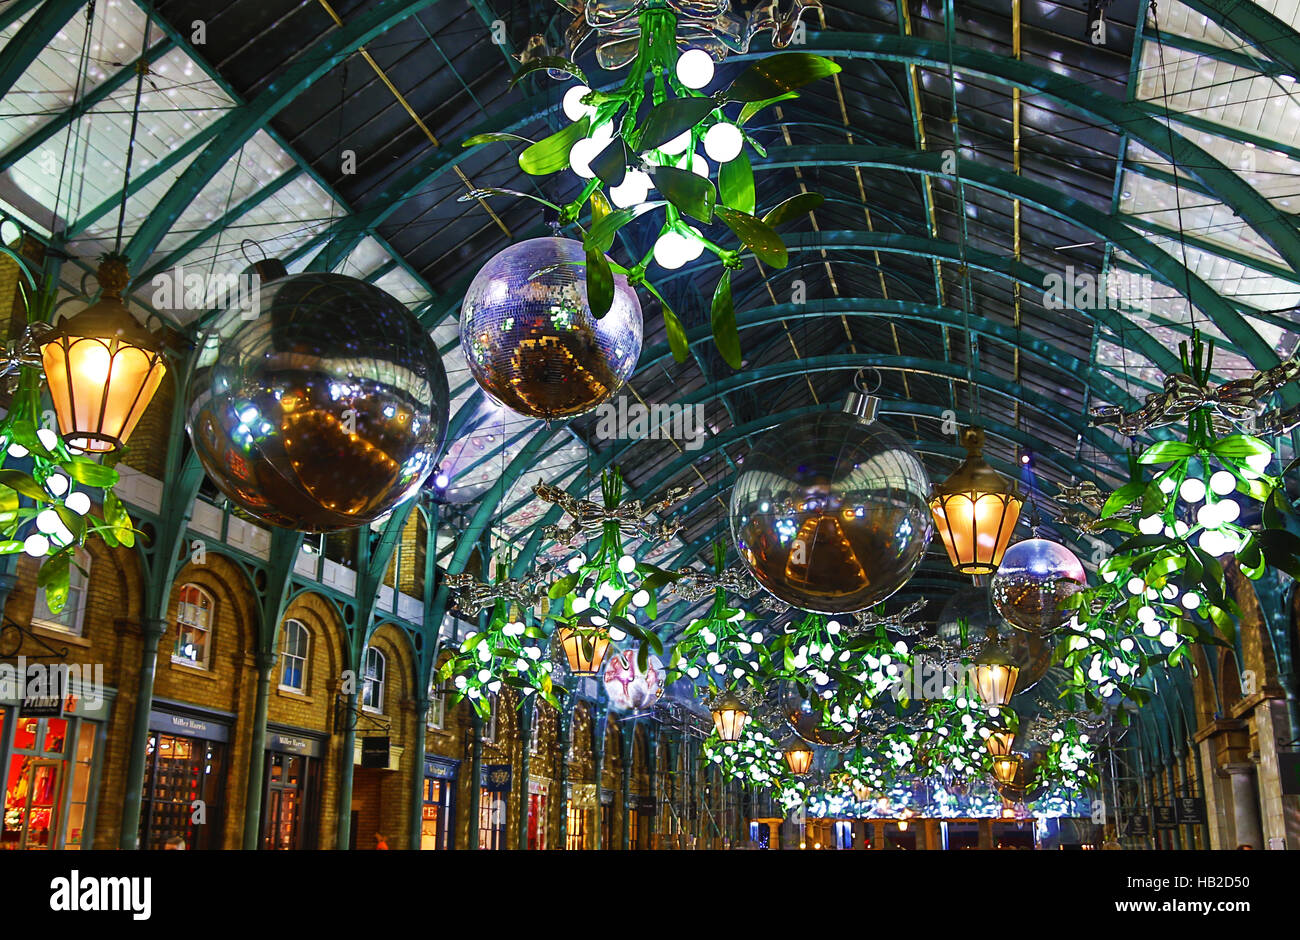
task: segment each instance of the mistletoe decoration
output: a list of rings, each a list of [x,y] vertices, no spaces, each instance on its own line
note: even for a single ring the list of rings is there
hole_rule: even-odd
[[[627,78],[615,90],[594,90],[577,64],[558,57],[538,57],[516,72],[511,85],[539,70],[568,75],[580,81],[564,93],[564,112],[573,123],[520,151],[517,164],[530,176],[546,176],[569,169],[585,182],[576,199],[562,206],[528,193],[482,188],[462,195],[462,201],[503,194],[534,199],[558,213],[558,225],[576,225],[582,232],[588,302],[594,317],[602,318],[613,305],[615,271],[634,287],[643,286],[661,303],[670,349],[679,362],[690,355],[684,327],[646,275],[653,261],[663,270],[674,270],[710,251],[724,268],[713,294],[711,317],[714,340],[725,362],[739,370],[742,360],[730,280],[749,254],[768,267],[785,268],[789,254],[776,228],[817,208],[824,201],[821,195],[803,191],[758,216],[753,168],[745,147],[764,156],[763,146],[745,131],[746,123],[765,107],[797,97],[796,89],[841,71],[831,59],[806,53],[780,53],[751,64],[724,90],[709,95],[704,90],[712,79],[713,61],[699,48],[678,56],[677,12],[657,3],[639,10],[639,35]],[[619,231],[641,215],[663,212],[654,248],[624,266],[607,258]],[[735,248],[721,247],[703,233],[719,220],[739,243]],[[515,135],[493,133],[469,138],[464,146],[522,140]],[[696,151],[700,145],[717,164],[715,185],[710,160]],[[578,221],[590,206],[589,228]]]
[[[66,604],[75,552],[96,534],[112,547],[134,545],[135,532],[126,509],[113,491],[119,476],[113,465],[120,453],[105,456],[102,461],[71,453],[58,434],[52,411],[43,411],[41,403],[42,374],[36,341],[52,313],[54,294],[47,289],[27,304],[28,330],[12,344],[0,373],[9,379],[16,374],[17,382],[7,414],[0,423],[0,555],[24,553],[42,559],[36,585],[45,590],[45,602],[51,612],[58,614]],[[22,276],[18,284],[26,299],[37,285],[24,259],[3,245],[0,252],[16,263]],[[100,511],[95,513],[90,494],[98,491]]]

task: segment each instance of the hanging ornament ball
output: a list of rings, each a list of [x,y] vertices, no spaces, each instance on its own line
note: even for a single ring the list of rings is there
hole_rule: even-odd
[[[955,645],[960,644],[967,656],[976,656],[984,643],[990,626],[996,629],[999,642],[1019,668],[1015,689],[1016,696],[1026,692],[1037,684],[1047,673],[1051,664],[1053,645],[1041,632],[1030,632],[1012,627],[992,610],[988,587],[969,586],[956,589],[940,611],[935,632],[939,638]],[[966,623],[964,645],[962,641],[962,620]]]
[[[653,707],[663,695],[664,689],[665,671],[661,660],[653,654],[648,656],[646,669],[641,670],[636,650],[626,650],[615,653],[608,659],[603,672],[603,682],[610,707],[619,712],[644,711]]]
[[[187,430],[201,464],[220,491],[244,512],[279,527],[310,532],[334,531],[371,523],[414,494],[436,466],[448,425],[449,387],[443,364],[426,330],[400,301],[370,283],[331,273],[286,274],[279,262],[261,262],[262,278],[250,306],[227,309],[200,340],[201,348],[188,384]]]
[[[857,721],[836,721],[832,714],[834,709],[820,694],[826,691],[835,692],[839,685],[833,681],[825,684],[813,684],[810,690],[812,698],[805,697],[794,682],[783,683],[780,694],[780,712],[790,730],[799,738],[808,744],[836,749],[847,749],[858,743],[862,737],[862,728]]]
[[[594,318],[588,306],[584,247],[580,241],[546,236],[511,245],[488,261],[475,277],[465,295],[460,322],[460,340],[475,381],[491,398],[520,414],[549,421],[569,418],[591,411],[617,394],[635,369],[642,345],[642,315],[638,298],[624,276],[616,273],[612,307],[601,320]]]
[[[1012,545],[1005,553],[1001,564],[991,581],[991,593],[996,610],[1013,626],[1022,630],[1048,632],[1062,626],[1069,618],[1069,611],[1061,609],[1060,603],[1087,586],[1086,573],[1079,559],[1064,545],[1042,538],[1031,538]]]
[[[887,599],[905,584],[919,566],[932,533],[932,517],[928,507],[930,481],[920,459],[901,437],[884,425],[852,410],[793,419],[770,431],[749,454],[735,480],[730,503],[731,529],[739,554],[760,584],[780,600],[807,611],[836,614],[860,611]],[[846,409],[876,400],[854,395]],[[874,404],[863,405],[874,418]]]

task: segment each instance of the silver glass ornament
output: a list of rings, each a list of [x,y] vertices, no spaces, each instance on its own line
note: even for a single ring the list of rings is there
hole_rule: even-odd
[[[997,640],[1019,669],[1014,692],[1019,695],[1034,687],[1047,673],[1051,663],[1053,645],[1040,633],[1017,629],[1007,623],[992,609],[988,589],[980,586],[957,588],[942,609],[937,620],[936,633],[940,639],[963,648],[962,656],[972,658],[978,654],[984,643],[990,625],[997,631]],[[965,621],[965,632],[963,637],[961,621]]]
[[[270,262],[251,308],[226,310],[205,335],[188,384],[187,429],[200,462],[219,490],[242,510],[272,525],[309,532],[326,532],[369,524],[414,494],[436,465],[448,425],[449,391],[443,364],[428,334],[401,301],[365,281],[330,273],[283,274],[283,266]]]
[[[1065,546],[1043,538],[1032,538],[1014,544],[1006,551],[1000,566],[990,582],[992,600],[997,611],[1013,626],[1022,630],[1051,631],[1063,625],[1069,618],[1069,611],[1061,609],[1060,603],[1088,585],[1086,575],[1080,560]]]
[[[617,394],[635,369],[642,346],[642,317],[639,299],[624,275],[616,273],[613,306],[599,321],[590,312],[587,299],[585,253],[581,241],[547,236],[509,246],[484,264],[465,294],[459,323],[461,344],[476,383],[493,399],[519,414],[548,421],[573,417],[594,409]]]
[[[808,611],[837,614],[861,611],[888,598],[906,583],[922,560],[934,523],[927,503],[931,482],[918,456],[896,432],[874,420],[878,400],[854,392],[843,411],[790,420],[768,433],[747,457],[732,489],[729,524],[740,556],[763,588],[784,602]]]

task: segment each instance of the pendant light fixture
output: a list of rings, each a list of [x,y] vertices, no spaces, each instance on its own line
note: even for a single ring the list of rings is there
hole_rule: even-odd
[[[997,570],[1017,522],[1023,501],[1015,481],[1009,480],[991,468],[983,458],[984,431],[979,427],[963,430],[961,442],[967,451],[967,458],[950,477],[933,487],[929,504],[937,528],[953,565],[961,573],[971,575],[987,575]]]
[[[71,450],[97,455],[121,449],[142,416],[168,369],[159,340],[136,321],[121,297],[129,283],[128,261],[121,248],[144,76],[148,70],[142,57],[137,67],[135,96],[125,161],[115,249],[102,257],[97,273],[101,291],[100,299],[79,313],[56,324],[41,340],[42,361],[62,439]],[[145,41],[146,46],[152,18],[146,18]]]
[[[1015,737],[1015,732],[1004,729],[999,729],[991,732],[985,740],[986,747],[992,757],[1003,757],[1010,754]]]
[[[577,677],[588,677],[597,675],[601,670],[610,642],[608,630],[599,627],[577,628],[565,626],[557,629],[557,639],[566,657],[570,675]]]
[[[1008,754],[994,757],[992,764],[992,772],[995,779],[998,783],[1008,787],[1015,781],[1021,766],[1021,758],[1015,754]]]
[[[738,696],[732,690],[727,690],[719,696],[710,709],[718,736],[724,742],[735,742],[740,739],[749,717],[748,710]]]
[[[973,676],[979,698],[986,707],[999,707],[1008,705],[1014,693],[1019,672],[1019,667],[999,640],[996,627],[991,624],[988,629],[984,647],[974,661]]]
[[[791,740],[785,748],[783,755],[793,774],[797,776],[803,776],[809,773],[815,755],[813,749],[801,741]]]

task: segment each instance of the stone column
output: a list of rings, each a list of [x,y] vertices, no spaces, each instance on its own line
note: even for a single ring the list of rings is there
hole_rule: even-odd
[[[1261,828],[1255,766],[1247,761],[1225,765],[1222,769],[1229,777],[1231,785],[1235,845],[1247,844],[1258,850],[1263,847],[1263,836]]]
[[[1285,698],[1266,698],[1255,707],[1254,714],[1258,745],[1258,783],[1260,807],[1262,812],[1262,834],[1265,840],[1263,847],[1281,849],[1300,849],[1300,797],[1282,794],[1278,749],[1292,740],[1290,716]]]

